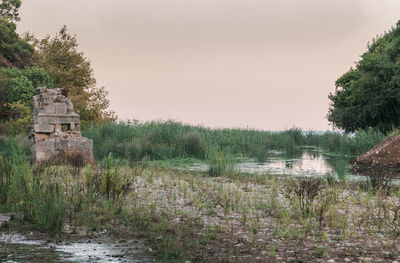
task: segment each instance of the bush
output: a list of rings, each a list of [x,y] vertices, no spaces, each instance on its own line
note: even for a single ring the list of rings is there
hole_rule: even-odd
[[[314,200],[320,193],[322,188],[324,187],[324,183],[323,179],[319,178],[311,177],[302,177],[298,179],[289,179],[285,185],[286,195],[291,201],[294,207],[298,207],[301,212],[303,217],[306,217],[312,214],[313,210],[313,206]]]
[[[188,156],[192,157],[196,157],[200,159],[203,159],[205,154],[205,145],[204,145],[202,137],[199,131],[195,130],[186,134],[183,139],[185,152]]]
[[[256,159],[259,163],[263,163],[266,162],[269,156],[269,152],[267,147],[266,149],[266,147],[261,145],[261,146],[255,148],[252,154]]]
[[[208,156],[208,163],[209,165],[208,174],[213,177],[216,177],[224,175],[226,171],[228,162],[227,157],[224,153],[220,152],[214,152]]]

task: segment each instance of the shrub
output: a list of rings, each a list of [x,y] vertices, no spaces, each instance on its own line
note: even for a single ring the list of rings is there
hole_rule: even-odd
[[[208,173],[210,176],[215,177],[221,176],[225,174],[227,167],[227,157],[224,153],[220,152],[214,152],[208,156],[208,162],[209,166]]]
[[[203,159],[205,154],[205,145],[204,145],[202,137],[199,131],[195,130],[186,134],[183,139],[185,152],[188,156],[192,157],[196,157],[200,159]]]
[[[263,163],[266,162],[269,156],[269,154],[268,149],[264,146],[260,146],[255,148],[253,153],[252,154],[256,159],[259,163]]]
[[[301,211],[303,218],[311,215],[313,211],[313,206],[315,198],[319,195],[324,185],[324,181],[320,178],[310,177],[302,177],[297,179],[289,179],[285,185],[286,195],[291,202],[293,207],[298,207]]]

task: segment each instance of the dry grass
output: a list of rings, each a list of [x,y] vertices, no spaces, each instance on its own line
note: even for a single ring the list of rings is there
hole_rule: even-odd
[[[190,251],[184,252],[189,254],[187,258],[194,258],[198,261],[210,261],[210,252],[214,262],[324,262],[332,258],[341,263],[346,258],[355,262],[391,262],[400,259],[400,226],[399,222],[400,194],[393,191],[389,194],[378,192],[374,195],[352,183],[344,184],[329,184],[323,179],[289,179],[264,176],[263,180],[258,177],[251,181],[244,176],[207,177],[202,174],[169,169],[154,168],[146,170],[136,181],[134,196],[130,205],[168,219],[174,226],[187,224],[188,218],[199,221],[197,234],[191,231],[192,239],[199,239],[205,235],[204,229],[211,229],[213,236],[203,246],[196,249],[196,257],[190,257]]]

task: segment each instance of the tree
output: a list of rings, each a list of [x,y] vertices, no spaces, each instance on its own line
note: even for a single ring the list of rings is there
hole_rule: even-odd
[[[34,50],[33,46],[26,41],[20,38],[16,31],[16,26],[15,22],[20,20],[18,10],[21,5],[21,0],[0,0],[0,67],[16,67],[21,68],[32,65],[32,57]]]
[[[336,90],[328,96],[331,102],[327,118],[333,125],[347,132],[352,132],[358,129],[366,129],[370,127],[376,128],[382,131],[386,132],[400,125],[400,20],[396,26],[382,36],[374,39],[372,44],[368,46],[367,52],[362,55],[360,61],[356,63],[356,67],[351,69],[336,81]]]
[[[108,93],[103,86],[100,88],[96,87],[96,80],[94,76],[94,72],[90,62],[82,52],[78,51],[78,45],[76,37],[69,34],[66,26],[64,26],[55,37],[48,36],[41,40],[36,42],[37,53],[36,56],[37,65],[46,70],[54,82],[55,88],[64,88],[68,90],[68,93],[74,105],[76,112],[80,114],[81,120],[83,124],[90,122],[100,122],[106,120],[114,119],[113,113],[107,111],[109,103],[106,97]]]
[[[20,38],[16,31],[16,26],[14,23],[4,20],[0,19],[0,67],[15,67],[22,68],[26,66],[32,65],[32,56],[34,52],[34,47],[26,41]]]
[[[4,20],[12,22],[13,21],[18,21],[20,20],[19,16],[19,12],[18,10],[22,3],[21,0],[1,0],[0,5],[0,20]]]
[[[51,78],[43,69],[36,67],[28,67],[24,69],[12,68],[1,68],[0,73],[0,134],[17,134],[27,130],[32,118],[32,97],[35,95],[37,87],[45,86],[51,88],[54,86]]]

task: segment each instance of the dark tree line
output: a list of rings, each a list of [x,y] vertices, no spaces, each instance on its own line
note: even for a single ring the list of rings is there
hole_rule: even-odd
[[[368,47],[367,51],[361,56],[361,60],[357,62],[356,67],[351,69],[336,81],[336,92],[328,94],[331,103],[327,119],[337,127],[347,132],[352,132],[359,129],[366,129],[370,127],[376,128],[382,131],[387,132],[394,128],[398,128],[400,124],[400,20],[396,26],[388,32],[374,40]]]

